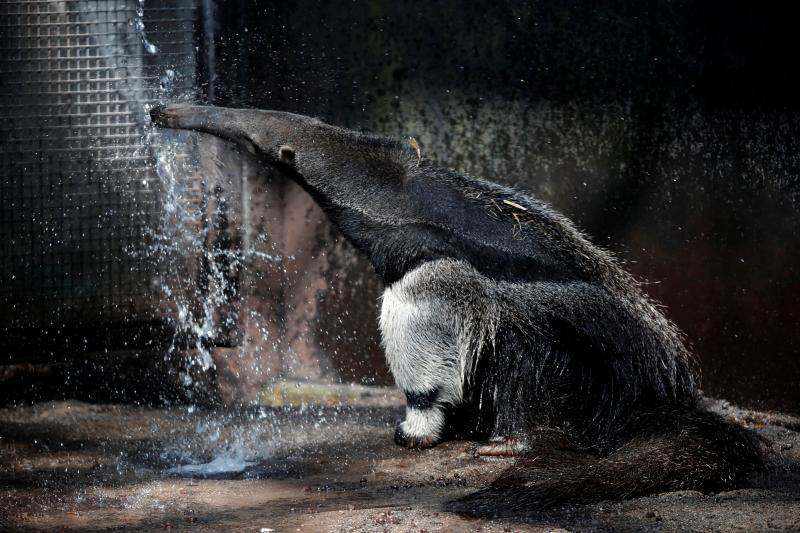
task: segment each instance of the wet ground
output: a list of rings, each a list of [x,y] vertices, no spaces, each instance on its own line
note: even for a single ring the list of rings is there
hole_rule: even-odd
[[[206,531],[450,531],[659,530],[667,531],[800,530],[800,482],[791,476],[759,482],[759,486],[715,494],[680,492],[622,502],[570,507],[518,520],[473,520],[441,511],[443,502],[488,484],[511,460],[475,458],[475,443],[450,443],[425,451],[407,451],[392,444],[393,427],[402,412],[400,396],[391,390],[384,394],[350,395],[346,406],[295,407],[288,405],[233,411],[202,411],[186,407],[151,408],[66,401],[0,409],[0,530],[80,530],[84,531],[180,529]],[[800,419],[738,410],[722,402],[716,408],[759,430],[786,458],[800,461]]]

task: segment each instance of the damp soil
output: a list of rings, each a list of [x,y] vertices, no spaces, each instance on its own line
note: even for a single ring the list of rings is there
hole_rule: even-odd
[[[749,487],[722,493],[677,492],[626,501],[567,507],[512,520],[476,520],[444,512],[443,503],[490,483],[513,460],[475,457],[476,442],[450,442],[425,451],[409,451],[393,445],[393,427],[403,412],[393,397],[384,402],[333,407],[264,407],[235,411],[203,411],[186,407],[156,408],[63,401],[0,409],[0,530],[148,531],[169,529],[210,531],[450,531],[656,530],[661,531],[800,530],[800,480],[790,474],[759,480]],[[796,418],[740,410],[718,401],[716,409],[760,431],[787,460],[800,462],[800,423]]]

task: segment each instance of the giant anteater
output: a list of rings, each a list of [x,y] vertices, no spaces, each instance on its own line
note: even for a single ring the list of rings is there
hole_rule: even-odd
[[[748,473],[764,468],[765,449],[755,435],[704,409],[683,336],[611,255],[590,242],[570,221],[531,195],[435,165],[420,156],[419,145],[341,129],[311,118],[283,112],[172,105],[152,110],[153,122],[160,126],[207,132],[242,145],[304,187],[353,245],[368,257],[385,286],[379,323],[387,359],[396,382],[407,397],[406,419],[396,427],[396,443],[413,448],[432,446],[448,438],[491,439],[484,452],[518,449],[521,457],[492,486],[451,504],[452,509],[478,515],[508,514],[558,505],[622,498],[664,490],[685,489],[716,490],[740,483]],[[523,451],[536,445],[537,454]]]

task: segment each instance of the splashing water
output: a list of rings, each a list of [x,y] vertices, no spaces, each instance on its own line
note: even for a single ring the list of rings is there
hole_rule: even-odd
[[[224,278],[216,268],[212,252],[206,249],[205,243],[208,229],[197,224],[204,219],[203,207],[193,198],[185,160],[180,157],[184,151],[185,135],[167,134],[152,130],[148,134],[148,144],[152,147],[156,160],[156,172],[162,188],[160,225],[149,231],[151,239],[150,252],[155,254],[162,263],[162,277],[157,281],[165,299],[173,304],[176,312],[171,319],[175,334],[168,352],[172,353],[177,348],[179,339],[185,339],[197,354],[191,361],[203,371],[207,371],[215,367],[207,346],[215,336],[214,312],[216,307],[224,303]],[[173,275],[186,269],[187,265],[196,257],[202,257],[210,268],[209,284],[206,294],[200,294],[194,280]],[[192,382],[189,373],[185,372],[182,376],[185,385],[190,386]],[[197,299],[200,303],[200,308],[195,310]]]
[[[158,48],[149,41],[145,33],[144,16],[144,6],[145,0],[138,0],[138,4],[136,10],[136,18],[133,22],[137,32],[139,34],[144,49],[147,53],[152,55],[158,53]]]
[[[216,194],[202,177],[210,169],[202,168],[199,153],[207,148],[195,135],[187,132],[158,129],[148,122],[145,126],[144,145],[155,162],[155,171],[160,187],[159,223],[144,230],[149,243],[145,251],[135,251],[159,263],[159,276],[155,283],[162,297],[160,304],[173,308],[167,319],[173,332],[172,340],[164,356],[167,361],[181,361],[178,376],[189,397],[209,382],[197,377],[215,368],[211,350],[229,332],[238,329],[238,315],[231,310],[231,300],[236,297],[237,274],[249,263],[256,261],[282,262],[282,256],[268,254],[256,249],[256,242],[229,245],[219,244],[217,234],[228,207],[226,197],[210,198]],[[192,101],[197,97],[193,89],[178,91],[180,77],[173,68],[165,68],[155,92],[158,105],[178,101]],[[152,104],[144,104],[144,115],[148,117]],[[144,24],[139,29],[144,43]],[[179,352],[181,357],[173,358]]]
[[[207,213],[202,184],[190,177],[197,172],[196,163],[187,153],[187,147],[192,147],[192,139],[189,133],[159,130],[149,125],[145,141],[155,159],[155,170],[161,187],[159,224],[146,230],[150,243],[144,253],[156,259],[160,267],[156,283],[162,296],[162,303],[173,308],[173,312],[167,315],[173,334],[164,356],[167,361],[179,361],[178,377],[190,398],[208,384],[207,380],[197,379],[215,368],[211,348],[220,334],[220,329],[230,325],[219,321],[229,301],[231,290],[229,272],[239,270],[252,255],[260,259],[275,260],[244,249],[222,249],[208,245],[214,226],[209,219],[214,215]],[[264,444],[270,425],[261,420],[248,426],[237,426],[236,417],[222,413],[205,415],[196,423],[196,439],[183,440],[162,451],[162,459],[175,466],[166,470],[165,474],[201,477],[241,472],[264,458],[268,451]],[[162,78],[162,101],[175,100]],[[188,413],[194,413],[194,407],[189,407]]]
[[[183,442],[180,447],[173,449],[165,449],[161,455],[163,460],[177,465],[166,470],[166,474],[173,475],[202,477],[241,472],[265,459],[271,455],[272,449],[268,443],[269,437],[274,434],[275,420],[262,410],[240,419],[232,415],[223,415],[219,417],[211,415],[200,418],[195,427],[197,442]]]
[[[238,316],[227,311],[236,292],[236,273],[255,261],[282,262],[282,256],[268,254],[255,249],[256,243],[248,243],[235,247],[223,247],[214,243],[218,212],[209,212],[204,184],[189,177],[198,173],[195,162],[186,154],[188,146],[192,146],[192,136],[186,132],[170,132],[149,127],[146,143],[155,157],[156,171],[161,187],[161,218],[157,226],[146,230],[150,243],[145,253],[160,263],[158,285],[164,301],[175,309],[168,319],[174,333],[165,358],[169,358],[179,350],[185,352],[185,366],[180,372],[180,378],[186,389],[205,385],[192,378],[196,371],[207,372],[215,368],[210,348],[228,331],[237,329]],[[218,211],[224,209],[224,201],[219,201]]]
[[[154,284],[159,295],[158,308],[170,310],[164,315],[173,334],[163,356],[170,368],[174,368],[188,398],[195,398],[211,380],[204,379],[215,367],[212,351],[224,332],[237,329],[238,316],[226,312],[236,291],[234,274],[254,262],[283,262],[280,255],[272,255],[256,249],[260,242],[247,241],[233,246],[218,245],[215,241],[220,215],[228,206],[223,198],[216,198],[216,206],[210,196],[215,195],[205,178],[200,155],[205,141],[188,132],[158,129],[145,118],[143,142],[145,154],[153,160],[158,190],[158,223],[144,229],[147,244],[145,248],[130,249],[129,253],[158,265]],[[194,435],[161,449],[161,460],[173,466],[164,471],[168,475],[209,476],[241,472],[267,458],[271,453],[271,444],[281,434],[270,414],[263,411],[248,414],[220,413],[193,414],[195,408],[190,405],[185,417],[197,420]],[[152,88],[155,96],[142,106],[142,116],[147,117],[153,106],[178,101],[195,101],[195,87],[186,88],[181,72],[165,67]],[[144,0],[138,0],[135,27],[146,53],[154,54],[159,51],[146,37],[144,23]]]
[[[195,476],[209,476],[242,472],[249,467],[258,463],[255,461],[248,461],[244,458],[240,447],[234,447],[231,451],[218,456],[206,463],[200,464],[191,464],[179,465],[166,470],[165,474],[171,474]]]

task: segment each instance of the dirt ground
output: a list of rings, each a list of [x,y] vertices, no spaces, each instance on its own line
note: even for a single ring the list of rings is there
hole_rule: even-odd
[[[0,530],[66,530],[99,531],[117,530],[276,531],[605,531],[609,530],[704,531],[800,531],[800,480],[790,475],[762,481],[752,487],[723,493],[676,492],[626,501],[577,506],[532,515],[523,520],[473,520],[442,511],[442,503],[490,483],[512,460],[476,458],[474,442],[451,442],[426,451],[407,451],[392,444],[393,426],[402,414],[399,396],[390,391],[383,396],[342,406],[265,407],[236,411],[202,411],[186,407],[164,408],[90,404],[72,401],[42,403],[31,406],[0,409]],[[789,460],[800,461],[800,421],[790,417],[742,411],[720,401],[715,408],[759,430]]]

